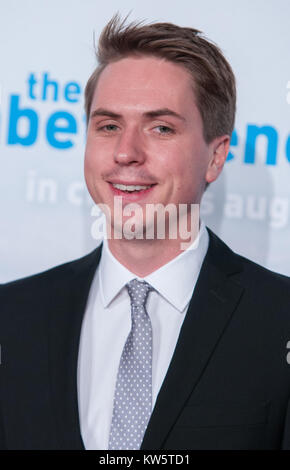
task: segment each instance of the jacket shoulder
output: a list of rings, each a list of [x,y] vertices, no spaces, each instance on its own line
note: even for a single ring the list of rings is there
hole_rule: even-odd
[[[40,323],[47,314],[51,314],[57,307],[62,314],[72,309],[73,300],[76,296],[86,292],[87,288],[90,284],[93,277],[101,255],[101,247],[99,246],[90,253],[80,258],[54,267],[40,273],[9,282],[0,287],[0,320],[2,332],[5,325],[11,325],[12,329],[14,323],[28,325],[35,324],[36,318]]]
[[[279,284],[289,289],[290,285],[290,277],[271,270],[235,252],[213,232],[208,228],[207,228],[210,237],[209,250],[208,250],[215,263],[221,267],[230,267],[231,274],[240,273],[241,277],[246,280],[252,281],[254,278],[261,281],[267,281]]]
[[[273,271],[239,254],[235,253],[235,254],[243,265],[245,273],[252,274],[252,276],[256,276],[266,281],[270,281],[281,285],[287,287],[289,290],[290,284],[290,278],[286,275]]]
[[[87,269],[89,269],[92,264],[98,262],[101,251],[101,246],[99,246],[91,252],[81,257],[50,268],[41,272],[5,283],[0,286],[0,294],[8,293],[34,286],[40,287],[42,285],[48,287],[50,282],[60,282],[80,271]]]
[[[210,264],[215,266],[215,276],[225,276],[227,280],[241,287],[244,291],[242,305],[248,305],[248,311],[256,310],[264,313],[268,312],[271,317],[278,319],[277,315],[289,325],[290,317],[290,278],[282,274],[272,271],[241,255],[236,253],[223,242],[218,236],[208,229],[210,240],[208,252],[207,256]]]

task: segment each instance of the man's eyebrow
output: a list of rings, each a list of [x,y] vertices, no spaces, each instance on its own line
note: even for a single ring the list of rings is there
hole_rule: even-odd
[[[156,118],[162,116],[170,116],[175,117],[183,121],[185,121],[185,118],[179,114],[174,111],[169,109],[170,108],[163,108],[159,109],[150,111],[144,113],[145,116],[149,118]]]
[[[146,118],[150,118],[153,119],[162,116],[170,116],[175,117],[183,121],[186,119],[174,111],[169,109],[170,108],[161,108],[154,110],[145,112],[144,115]],[[90,117],[91,119],[97,116],[106,116],[110,117],[114,119],[120,119],[121,115],[119,114],[104,108],[97,108],[96,110],[92,112]]]
[[[121,115],[113,112],[104,108],[97,108],[96,110],[91,113],[90,117],[91,119],[97,116],[107,116],[112,118],[117,119],[121,117]]]

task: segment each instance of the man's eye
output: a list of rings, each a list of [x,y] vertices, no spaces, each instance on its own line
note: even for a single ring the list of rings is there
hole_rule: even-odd
[[[107,124],[107,125],[99,127],[98,128],[99,131],[113,132],[117,130],[119,128],[116,125],[112,124]]]
[[[158,126],[157,125],[156,130],[157,128],[160,134],[169,134],[174,132],[173,129],[167,126],[161,125],[163,126]]]

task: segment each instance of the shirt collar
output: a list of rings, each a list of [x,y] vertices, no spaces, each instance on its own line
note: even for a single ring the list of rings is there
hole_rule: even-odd
[[[135,278],[145,280],[179,311],[183,312],[191,298],[200,270],[203,261],[208,248],[209,236],[203,221],[201,221],[200,229],[196,240],[184,251],[167,263],[142,279],[129,270],[116,259],[110,251],[106,237],[104,237],[103,246],[99,270],[101,295],[104,307],[107,307],[124,286],[130,281]]]

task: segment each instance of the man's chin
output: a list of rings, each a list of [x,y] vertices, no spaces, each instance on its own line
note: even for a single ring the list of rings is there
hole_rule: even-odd
[[[147,234],[152,232],[147,230],[150,226],[150,224],[147,224],[142,221],[131,221],[129,219],[124,221],[121,223],[112,223],[110,232],[109,234],[107,229],[107,234],[108,238],[114,239],[135,240],[139,239],[139,240],[151,238],[152,240],[152,236],[148,236]]]

